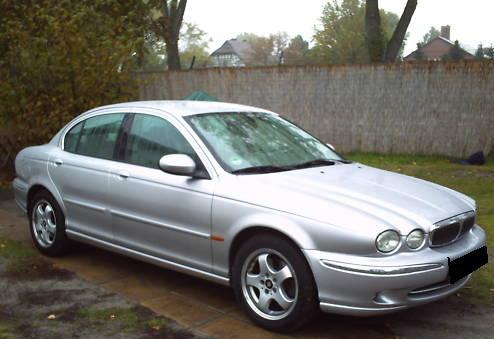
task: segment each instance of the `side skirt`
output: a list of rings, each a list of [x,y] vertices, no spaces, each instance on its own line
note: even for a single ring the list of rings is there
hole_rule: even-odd
[[[227,286],[231,286],[229,279],[215,274],[197,269],[153,256],[117,245],[104,241],[67,229],[66,231],[68,238],[85,243],[107,250],[133,258],[139,260],[165,268],[170,269],[193,276],[217,283]]]

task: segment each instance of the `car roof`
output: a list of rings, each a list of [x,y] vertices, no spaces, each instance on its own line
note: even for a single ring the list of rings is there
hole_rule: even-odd
[[[267,110],[255,107],[231,103],[219,102],[198,101],[178,100],[157,100],[153,101],[140,101],[120,103],[116,104],[99,107],[92,110],[86,113],[93,112],[96,110],[118,108],[116,109],[135,108],[140,108],[157,109],[169,113],[169,114],[181,117],[191,115],[210,113],[233,112],[252,112],[275,113]]]

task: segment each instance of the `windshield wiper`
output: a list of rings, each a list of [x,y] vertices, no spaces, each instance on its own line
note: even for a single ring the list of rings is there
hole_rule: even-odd
[[[317,159],[306,162],[296,165],[290,167],[293,169],[299,169],[313,167],[323,166],[327,166],[334,165],[335,163],[335,161],[327,159]]]
[[[264,165],[266,166],[256,166],[248,167],[232,171],[231,174],[246,174],[267,173],[280,172],[284,171],[288,171],[296,169],[300,169],[313,167],[326,166],[334,165],[336,161],[327,159],[317,159],[295,165],[282,167],[283,166]]]
[[[232,174],[249,174],[264,173],[268,173],[286,171],[292,169],[290,168],[277,166],[267,165],[265,166],[256,166],[248,167],[231,171]]]

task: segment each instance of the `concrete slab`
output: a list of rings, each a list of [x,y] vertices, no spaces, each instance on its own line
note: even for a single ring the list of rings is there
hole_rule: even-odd
[[[264,330],[247,322],[242,321],[231,317],[225,316],[196,328],[199,332],[208,335],[221,338],[229,338],[233,339],[238,338],[267,338],[272,339],[285,338],[289,337]]]
[[[155,312],[166,316],[173,319],[179,323],[187,327],[196,327],[214,320],[224,315],[220,311],[201,303],[196,302],[192,299],[172,292],[169,292],[165,295],[155,299],[143,301],[141,304],[149,308]]]

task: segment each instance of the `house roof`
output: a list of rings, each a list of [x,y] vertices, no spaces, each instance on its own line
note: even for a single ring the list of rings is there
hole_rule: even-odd
[[[455,44],[454,42],[441,36],[438,36],[419,48],[408,55],[404,57],[404,60],[416,60],[418,51],[422,53],[424,59],[433,60],[437,60],[441,59],[449,53]],[[463,58],[469,59],[475,57],[465,50],[461,49],[461,51],[463,54]]]
[[[243,40],[231,39],[224,42],[223,45],[212,53],[211,56],[223,55],[228,54],[234,54],[238,56],[243,62],[247,60],[252,49],[250,44]]]

